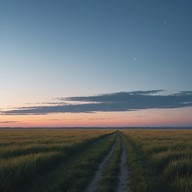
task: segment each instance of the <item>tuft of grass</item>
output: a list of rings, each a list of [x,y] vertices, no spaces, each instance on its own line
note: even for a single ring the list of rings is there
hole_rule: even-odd
[[[188,175],[182,176],[177,175],[175,179],[171,182],[171,185],[172,191],[178,192],[176,191],[183,192],[191,192],[192,186],[191,176],[186,176]]]
[[[163,172],[166,178],[169,178],[174,179],[176,176],[178,180],[179,175],[180,176],[191,176],[192,178],[192,163],[190,159],[178,159],[180,160],[171,161],[166,167]]]
[[[157,169],[160,170],[164,169],[169,163],[175,160],[184,159],[192,159],[192,155],[191,151],[187,150],[188,151],[175,151],[167,150],[169,151],[159,153],[155,155],[152,156],[151,159],[152,162]]]

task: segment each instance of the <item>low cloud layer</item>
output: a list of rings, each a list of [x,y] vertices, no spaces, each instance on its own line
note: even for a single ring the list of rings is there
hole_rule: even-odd
[[[0,124],[10,124],[20,122],[18,121],[0,121]]]
[[[39,106],[27,107],[27,106],[10,110],[5,111],[1,111],[1,115],[36,115],[56,113],[81,113],[104,112],[113,112],[132,111],[148,109],[160,109],[173,108],[192,107],[192,91],[178,92],[180,93],[166,95],[158,94],[164,90],[150,90],[148,91],[121,92],[92,96],[81,97],[81,96],[77,97],[59,98],[59,103],[54,105],[50,104]],[[77,103],[79,104],[71,104],[72,102]],[[70,104],[66,103],[70,101]]]

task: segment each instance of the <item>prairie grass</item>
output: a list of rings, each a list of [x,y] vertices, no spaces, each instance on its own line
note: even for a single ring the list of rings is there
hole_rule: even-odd
[[[0,166],[0,191],[14,191],[14,190],[19,188],[19,186],[29,182],[33,177],[37,176],[40,172],[49,167],[57,160],[63,158],[64,155],[56,152],[50,152],[48,153],[41,153],[34,155],[31,154],[10,159],[1,161]]]
[[[175,179],[172,181],[171,186],[173,191],[186,192],[191,192],[192,186],[191,176],[179,176],[177,175]]]
[[[48,174],[44,175],[37,180],[32,186],[28,187],[31,190],[23,190],[26,192],[40,192],[44,191],[49,192],[56,192],[54,191],[60,192],[64,191],[71,192],[77,192],[84,191],[89,182],[91,182],[92,179],[99,164],[105,155],[107,154],[115,140],[116,135],[113,134],[101,139],[96,142],[90,144],[83,149],[83,150],[78,152],[69,158],[68,161],[64,162],[48,173]],[[49,185],[46,184],[49,183]]]
[[[111,134],[114,131],[106,130],[40,130],[0,130],[0,192],[6,192],[21,191],[31,184],[37,178],[41,175],[46,174],[49,170],[53,170],[60,164],[66,161],[76,154],[82,151],[91,144],[101,140]]]
[[[0,150],[2,145],[2,147],[8,146],[12,146],[13,148],[13,145],[20,146],[31,144],[40,144],[44,145],[51,144],[63,144],[76,143],[82,140],[89,139],[93,137],[101,135],[112,132],[113,131],[105,129],[103,130],[85,130],[87,129],[76,130],[64,129],[66,130],[52,129],[48,129],[50,130],[44,129],[39,129],[31,130],[33,129],[26,130],[28,129],[20,130],[22,129],[18,129],[14,130],[0,130]]]
[[[44,129],[34,130],[17,130],[0,130],[0,192],[53,192],[57,191],[78,192],[83,191],[91,180],[100,162],[108,152],[117,138],[117,144],[104,172],[100,191],[105,192],[109,191],[113,192],[116,188],[121,149],[120,143],[123,142],[126,148],[128,157],[128,164],[131,180],[131,192],[192,192],[192,130],[124,130],[115,134],[113,130],[59,130],[48,130]]]
[[[127,131],[123,131],[125,140],[128,152],[129,152],[129,163],[133,180],[132,187],[133,185],[133,192],[155,191],[164,192],[168,191],[171,192],[187,192],[192,191],[192,137],[192,130],[128,130]],[[163,188],[160,186],[164,186]]]
[[[191,159],[182,158],[184,159],[174,160],[176,161],[171,161],[166,167],[163,172],[163,174],[164,174],[166,178],[170,178],[174,180],[176,176],[178,180],[179,175],[180,176],[183,176],[192,177],[192,163]]]
[[[124,134],[123,137],[123,141],[125,145],[127,152],[128,160],[128,164],[130,172],[131,181],[130,185],[131,191],[136,192],[148,192],[152,191],[159,192],[158,187],[156,187],[157,183],[159,182],[154,182],[152,182],[152,179],[155,179],[150,177],[150,168],[147,160],[144,153],[138,145],[132,139],[127,136],[127,131],[125,136]],[[153,187],[153,183],[156,185],[154,186]]]
[[[192,155],[191,150],[183,150],[185,151],[180,150],[176,150],[172,151],[173,150],[167,150],[169,151],[161,152],[156,154],[151,157],[151,160],[155,167],[159,169],[159,170],[163,169],[171,163],[176,160],[185,159],[192,159]]]

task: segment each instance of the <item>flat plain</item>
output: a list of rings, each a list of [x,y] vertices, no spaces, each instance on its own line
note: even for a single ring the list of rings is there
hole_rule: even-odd
[[[5,192],[92,192],[96,191],[101,192],[167,192],[192,192],[192,130],[146,130],[126,130],[104,129],[31,129],[17,129],[15,130],[0,130],[0,191]]]

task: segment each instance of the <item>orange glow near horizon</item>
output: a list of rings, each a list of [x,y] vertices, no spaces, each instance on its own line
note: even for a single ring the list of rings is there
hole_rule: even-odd
[[[0,119],[0,127],[100,127],[104,126],[111,127],[117,127],[134,126],[132,127],[141,126],[143,127],[148,126],[192,126],[192,120],[191,116],[192,112],[192,108],[183,108],[181,109],[161,109],[145,110],[125,112],[108,112],[86,113],[68,113],[60,114],[38,115],[33,115],[1,116]]]

